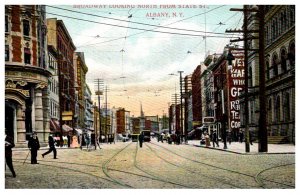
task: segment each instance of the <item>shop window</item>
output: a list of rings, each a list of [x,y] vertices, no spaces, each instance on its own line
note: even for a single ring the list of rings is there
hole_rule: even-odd
[[[31,55],[30,50],[29,48],[24,48],[24,58],[25,64],[30,64],[31,59]]]
[[[28,20],[23,20],[23,35],[28,36],[29,36],[30,32],[30,25]]]

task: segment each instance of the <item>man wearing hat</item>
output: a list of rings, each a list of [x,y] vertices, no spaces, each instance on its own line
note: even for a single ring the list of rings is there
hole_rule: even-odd
[[[31,151],[31,164],[40,164],[38,163],[37,162],[37,151],[39,150],[40,146],[39,141],[37,135],[38,134],[34,131],[32,134],[32,136],[29,141],[28,143],[28,147]]]

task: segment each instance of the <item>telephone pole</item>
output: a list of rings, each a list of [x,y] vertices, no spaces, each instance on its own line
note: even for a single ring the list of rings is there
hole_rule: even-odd
[[[265,54],[264,39],[264,5],[259,5],[257,10],[253,5],[253,8],[249,9],[249,6],[244,5],[243,9],[238,9],[232,8],[231,11],[243,11],[244,15],[244,21],[243,30],[226,30],[226,32],[232,33],[240,32],[244,32],[244,39],[232,40],[230,41],[233,42],[244,41],[244,48],[240,50],[244,50],[244,55],[245,77],[245,92],[244,96],[245,104],[245,139],[246,137],[245,148],[246,152],[250,152],[249,137],[249,121],[248,88],[248,51],[254,51],[259,52],[259,96],[260,114],[258,124],[259,122],[258,139],[259,137],[258,152],[268,152],[267,143],[267,138],[266,115],[266,107],[265,100],[266,102],[265,87],[265,65],[264,58]],[[259,19],[259,30],[247,30],[248,23],[247,16],[249,12],[256,12]],[[247,41],[254,39],[259,39],[259,49],[249,49],[248,46]],[[249,38],[248,33],[258,33],[260,37],[253,37]]]
[[[265,29],[264,22],[264,16],[265,14],[263,5],[259,5],[259,10],[258,14],[259,20],[259,102],[260,106],[259,127],[259,139],[260,139],[258,148],[259,152],[268,152],[268,147],[266,118],[266,98],[265,91],[266,93],[265,84],[265,61],[264,56],[265,58],[264,31],[264,27]]]
[[[182,101],[183,97],[183,93],[182,84],[183,86],[182,81],[182,73],[185,71],[178,71],[178,72],[180,75],[180,127],[181,135],[183,135],[183,103]]]
[[[101,95],[104,93],[100,90],[100,86],[103,85],[103,80],[98,78],[98,79],[95,80],[95,83],[97,87],[97,91],[95,93],[98,97],[98,102],[99,118],[99,132],[100,136],[99,134],[100,140],[101,140],[102,133],[101,128],[102,130],[101,125],[102,125],[101,122],[101,114],[100,99],[101,99],[100,96]],[[96,151],[97,143],[96,145],[98,136],[97,132],[97,129],[95,129],[95,149]]]

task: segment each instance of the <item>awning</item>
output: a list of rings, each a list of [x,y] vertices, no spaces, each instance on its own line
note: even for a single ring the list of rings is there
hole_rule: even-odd
[[[82,132],[82,129],[76,129],[75,127],[75,131],[77,131],[77,134],[82,134],[83,130]]]
[[[67,132],[72,131],[73,131],[73,128],[72,128],[67,125],[65,123],[62,127],[63,131]]]
[[[50,122],[50,130],[54,132],[60,132],[59,122],[53,119],[51,119]]]

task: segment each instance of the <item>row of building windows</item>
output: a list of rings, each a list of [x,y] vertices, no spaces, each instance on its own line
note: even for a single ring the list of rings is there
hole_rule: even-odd
[[[25,19],[23,20],[22,21],[23,31],[23,35],[26,36],[30,36],[30,31],[31,27],[30,29],[30,24],[29,20]],[[5,32],[9,32],[10,30],[9,20],[8,16],[5,16]]]
[[[274,101],[271,97],[269,100],[268,105],[268,120],[269,124],[272,124],[274,122],[284,121],[287,122],[291,120],[291,115],[290,98],[290,93],[286,92],[284,95],[284,98],[282,103],[279,94]],[[281,111],[282,108],[282,113]],[[273,115],[274,113],[274,117]]]
[[[295,66],[295,44],[293,40],[289,45],[289,52],[286,51],[288,50],[284,47],[283,46],[280,50],[280,55],[279,57],[276,51],[274,52],[273,53],[271,59],[269,56],[266,60],[267,74],[267,79],[270,79],[288,71],[290,69]]]
[[[53,79],[53,80],[49,82],[49,90],[57,95],[59,94],[59,86],[58,81],[57,81]]]
[[[54,70],[54,74],[57,75],[58,73],[57,61],[53,56],[49,54],[48,56],[48,60],[49,68],[52,68]]]
[[[59,115],[59,105],[55,102],[51,100],[50,101],[50,117],[53,118],[57,118],[59,117],[58,113]]]
[[[283,7],[285,8],[276,13],[277,14],[271,18],[273,19],[267,22],[266,21],[265,37],[266,45],[269,45],[279,37],[287,30],[295,25],[295,5],[291,5]]]
[[[31,64],[31,53],[30,48],[26,48],[28,47],[24,48],[24,63],[27,64]],[[10,50],[9,45],[5,45],[5,61],[10,61]]]

